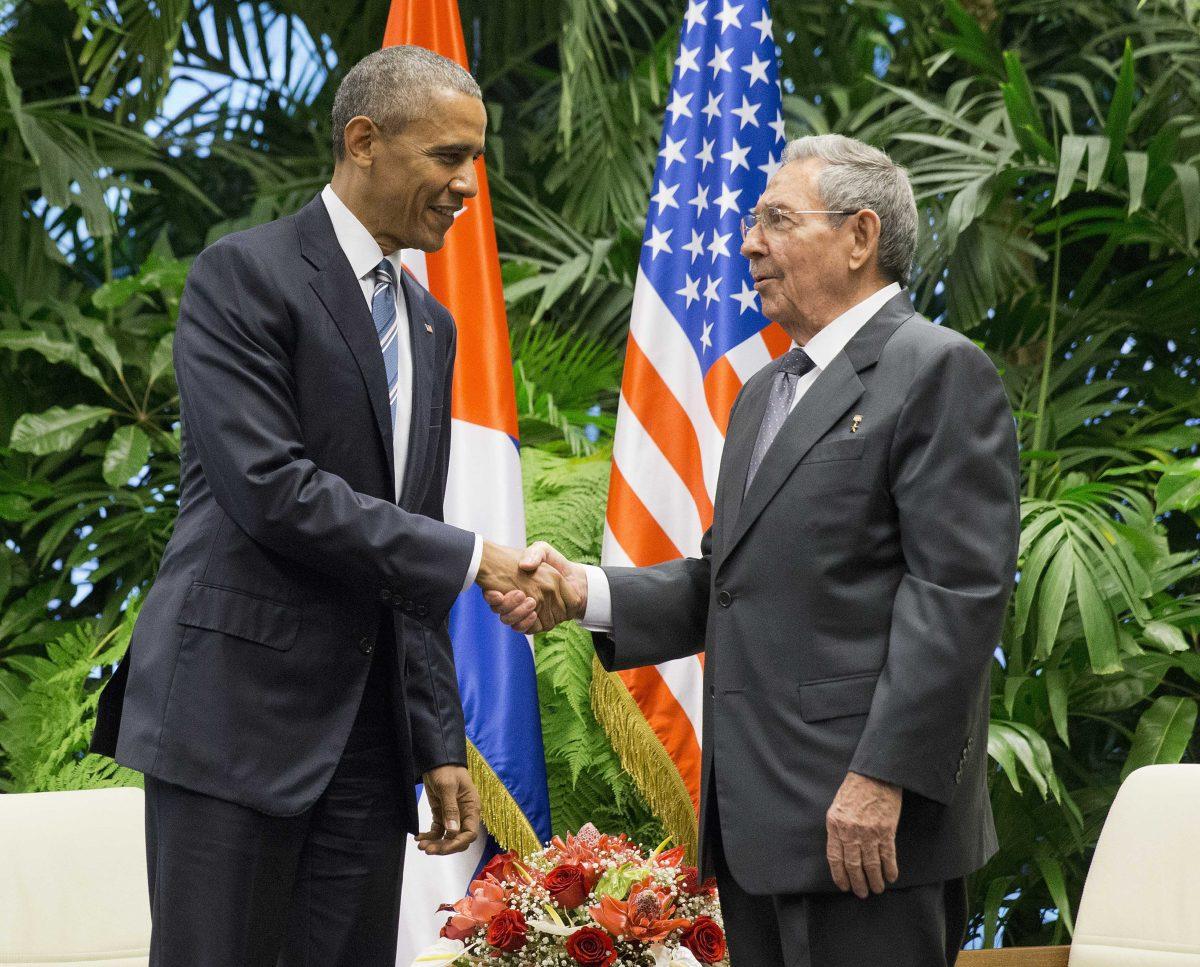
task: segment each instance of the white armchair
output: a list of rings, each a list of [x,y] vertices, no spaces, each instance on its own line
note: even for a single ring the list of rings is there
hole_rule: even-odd
[[[145,862],[143,793],[137,788],[69,792],[0,795],[0,965],[35,967],[142,967],[148,964],[150,921]]]
[[[1200,765],[1159,765],[1135,770],[1122,785],[1106,820],[1084,885],[1071,947],[964,952],[958,959],[959,967],[1157,967],[1200,967]]]

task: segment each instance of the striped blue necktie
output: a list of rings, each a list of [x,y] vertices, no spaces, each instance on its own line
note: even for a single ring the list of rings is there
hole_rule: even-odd
[[[396,286],[397,280],[392,262],[385,258],[374,269],[375,285],[372,300],[372,314],[382,351],[387,379],[392,424],[393,430],[396,422],[398,397],[398,372]]]

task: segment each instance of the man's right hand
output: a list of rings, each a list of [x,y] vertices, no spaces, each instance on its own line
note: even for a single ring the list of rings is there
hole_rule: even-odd
[[[578,585],[550,563],[543,563],[544,558],[534,559],[533,548],[523,551],[485,541],[476,582],[483,590],[486,601],[505,623],[522,633],[545,631],[568,619],[583,615],[583,606],[579,598]],[[583,594],[586,599],[586,579]]]
[[[504,623],[523,633],[549,630],[564,620],[577,620],[583,618],[587,604],[587,580],[584,566],[570,561],[547,542],[535,542],[520,556],[519,566],[525,573],[535,577],[549,570],[561,577],[565,588],[563,600],[565,611],[560,617],[557,612],[543,611],[531,597],[518,588],[506,592],[502,590],[485,590],[485,600]]]

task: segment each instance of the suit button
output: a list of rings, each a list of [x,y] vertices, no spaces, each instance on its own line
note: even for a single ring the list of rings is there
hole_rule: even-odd
[[[415,612],[418,617],[423,618],[427,616],[429,612],[429,608],[426,605],[422,604],[416,607]]]
[[[710,697],[715,697],[715,686],[710,684],[708,687],[708,693]]]
[[[723,590],[718,593],[718,603],[723,608],[729,608],[732,602],[732,595],[727,591]]]
[[[392,594],[390,590],[385,588],[380,593],[380,598],[382,602],[386,603],[390,603],[392,600]]]
[[[402,605],[402,611],[406,613],[411,613],[413,609],[414,605],[411,601],[404,601]]]
[[[359,643],[359,650],[365,655],[369,656],[373,653],[375,641],[370,637],[363,637]]]

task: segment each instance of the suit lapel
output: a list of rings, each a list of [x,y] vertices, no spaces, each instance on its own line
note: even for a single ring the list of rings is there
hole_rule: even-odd
[[[407,272],[400,272],[401,289],[406,302],[410,336],[412,372],[412,395],[410,415],[410,428],[403,486],[399,501],[400,505],[407,508],[423,482],[423,469],[429,434],[427,430],[429,422],[433,374],[435,370],[435,337],[426,327],[428,320],[424,310],[424,302],[418,290],[419,284],[409,277]]]
[[[735,439],[727,439],[726,448],[733,448],[737,462],[721,469],[734,471],[733,486],[726,487],[720,510],[733,522],[727,536],[722,539],[714,565],[714,574],[729,556],[808,452],[864,393],[864,386],[858,374],[876,363],[884,345],[899,326],[915,313],[906,291],[902,291],[887,302],[855,335],[819,376],[790,414],[767,452],[749,489],[744,488],[751,453],[764,416],[771,379],[761,381],[753,409],[747,408],[745,420],[739,420]]]
[[[757,429],[763,422],[771,384],[778,364],[767,365],[764,377],[748,388],[736,414],[736,422],[731,420],[727,433],[718,480],[718,497],[715,518],[714,547],[720,548],[724,542],[724,532],[733,526],[742,502],[749,465],[757,435]]]
[[[395,488],[393,439],[386,372],[374,321],[363,297],[360,285],[339,246],[326,210],[319,196],[296,215],[300,231],[302,254],[318,270],[310,281],[310,285],[342,335],[360,370],[375,418],[376,426],[386,457],[386,466],[392,494]]]

